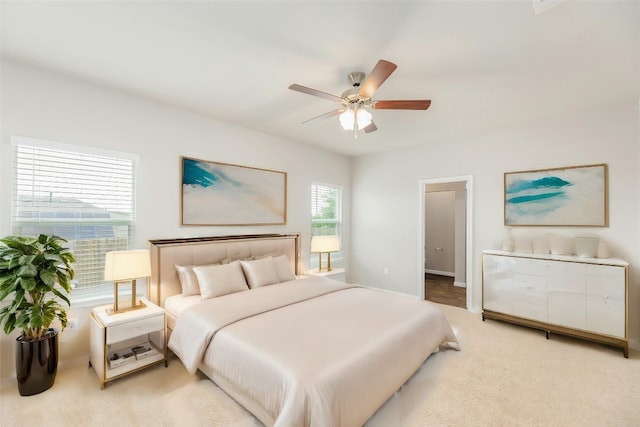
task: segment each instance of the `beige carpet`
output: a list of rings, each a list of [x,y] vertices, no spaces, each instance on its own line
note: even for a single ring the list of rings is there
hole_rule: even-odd
[[[462,351],[445,350],[432,356],[410,380],[367,422],[367,427],[422,426],[640,426],[640,352],[631,350],[629,359],[624,359],[620,350],[554,335],[546,341],[544,333],[495,321],[482,322],[480,316],[459,308],[441,306],[460,338]],[[262,425],[206,378],[189,376],[177,359],[172,359],[169,368],[158,366],[109,384],[105,390],[101,390],[94,372],[85,365],[60,369],[53,389],[35,396],[19,397],[14,380],[3,381],[0,391],[0,422],[2,426],[212,426],[254,427]]]

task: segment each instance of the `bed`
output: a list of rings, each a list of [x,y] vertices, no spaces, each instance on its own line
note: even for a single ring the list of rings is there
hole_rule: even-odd
[[[457,348],[457,339],[445,317],[436,305],[408,297],[378,291],[321,277],[300,276],[299,265],[300,234],[292,233],[150,241],[152,268],[150,295],[152,300],[166,308],[169,333],[169,347],[181,360],[189,372],[201,371],[267,426],[361,426],[406,382],[431,354],[446,346]],[[199,294],[194,294],[188,276],[200,285]]]

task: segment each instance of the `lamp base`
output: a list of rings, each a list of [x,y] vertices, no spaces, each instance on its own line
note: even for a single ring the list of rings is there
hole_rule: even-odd
[[[327,255],[327,267],[325,268],[322,267],[322,253],[324,253],[325,252],[320,252],[318,253],[319,257],[319,263],[318,272],[329,272],[332,270],[331,265],[331,253],[326,251]]]
[[[141,301],[139,305],[136,301],[137,294],[136,289],[136,280],[134,279],[130,281],[131,283],[131,305],[128,307],[120,307],[119,302],[119,289],[120,285],[128,283],[128,281],[120,282],[114,282],[114,302],[113,309],[110,314],[119,313],[140,309],[146,307]]]
[[[116,309],[115,304],[114,304],[113,308],[105,310],[108,315],[118,314],[137,310],[142,309],[147,307],[147,305],[142,301],[138,301],[136,305],[131,307],[117,308]]]

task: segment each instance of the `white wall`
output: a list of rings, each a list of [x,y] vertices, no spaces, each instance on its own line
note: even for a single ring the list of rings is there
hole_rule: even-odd
[[[310,187],[313,180],[343,186],[343,211],[345,220],[350,217],[350,159],[318,149],[238,127],[197,114],[123,94],[119,92],[9,62],[2,61],[0,104],[1,111],[0,182],[0,235],[10,235],[11,157],[10,134],[134,153],[140,156],[137,173],[137,248],[145,248],[149,239],[230,234],[243,234],[277,232],[302,232],[302,269],[308,269],[310,234]],[[180,227],[179,197],[180,193],[179,159],[180,155],[288,172],[288,220],[285,226],[232,227]],[[79,317],[81,330],[65,330],[61,336],[60,348],[62,361],[88,354],[88,309],[79,309],[69,315]],[[0,335],[0,379],[13,375],[13,336]],[[344,252],[349,253],[349,221],[344,221]]]
[[[609,164],[609,226],[605,228],[561,227],[514,227],[512,231],[515,236],[532,234],[541,235],[552,232],[572,236],[587,233],[595,234],[608,242],[612,256],[630,261],[629,322],[630,338],[636,342],[640,337],[640,273],[640,198],[638,192],[640,181],[640,142],[638,101],[630,101],[543,121],[497,130],[493,133],[364,156],[354,159],[352,175],[352,249],[350,263],[350,279],[355,282],[418,296],[423,285],[421,270],[423,263],[420,254],[420,180],[469,175],[473,176],[474,185],[473,200],[472,296],[473,309],[479,310],[481,303],[481,250],[498,248],[505,233],[503,222],[503,172],[600,163]],[[388,268],[388,275],[381,274],[384,267]]]
[[[456,248],[455,241],[455,209],[456,195],[455,191],[427,191],[425,195],[425,247],[426,269],[437,274],[447,274],[455,277],[455,254]]]

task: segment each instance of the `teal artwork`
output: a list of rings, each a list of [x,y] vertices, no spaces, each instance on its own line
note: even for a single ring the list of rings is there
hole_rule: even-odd
[[[182,157],[182,180],[181,184],[182,225],[269,225],[286,223],[286,173],[262,169]]]
[[[530,171],[505,173],[504,178],[505,192],[504,190],[505,225],[552,225],[607,226],[607,213],[606,208],[607,168],[605,164],[581,166]]]

